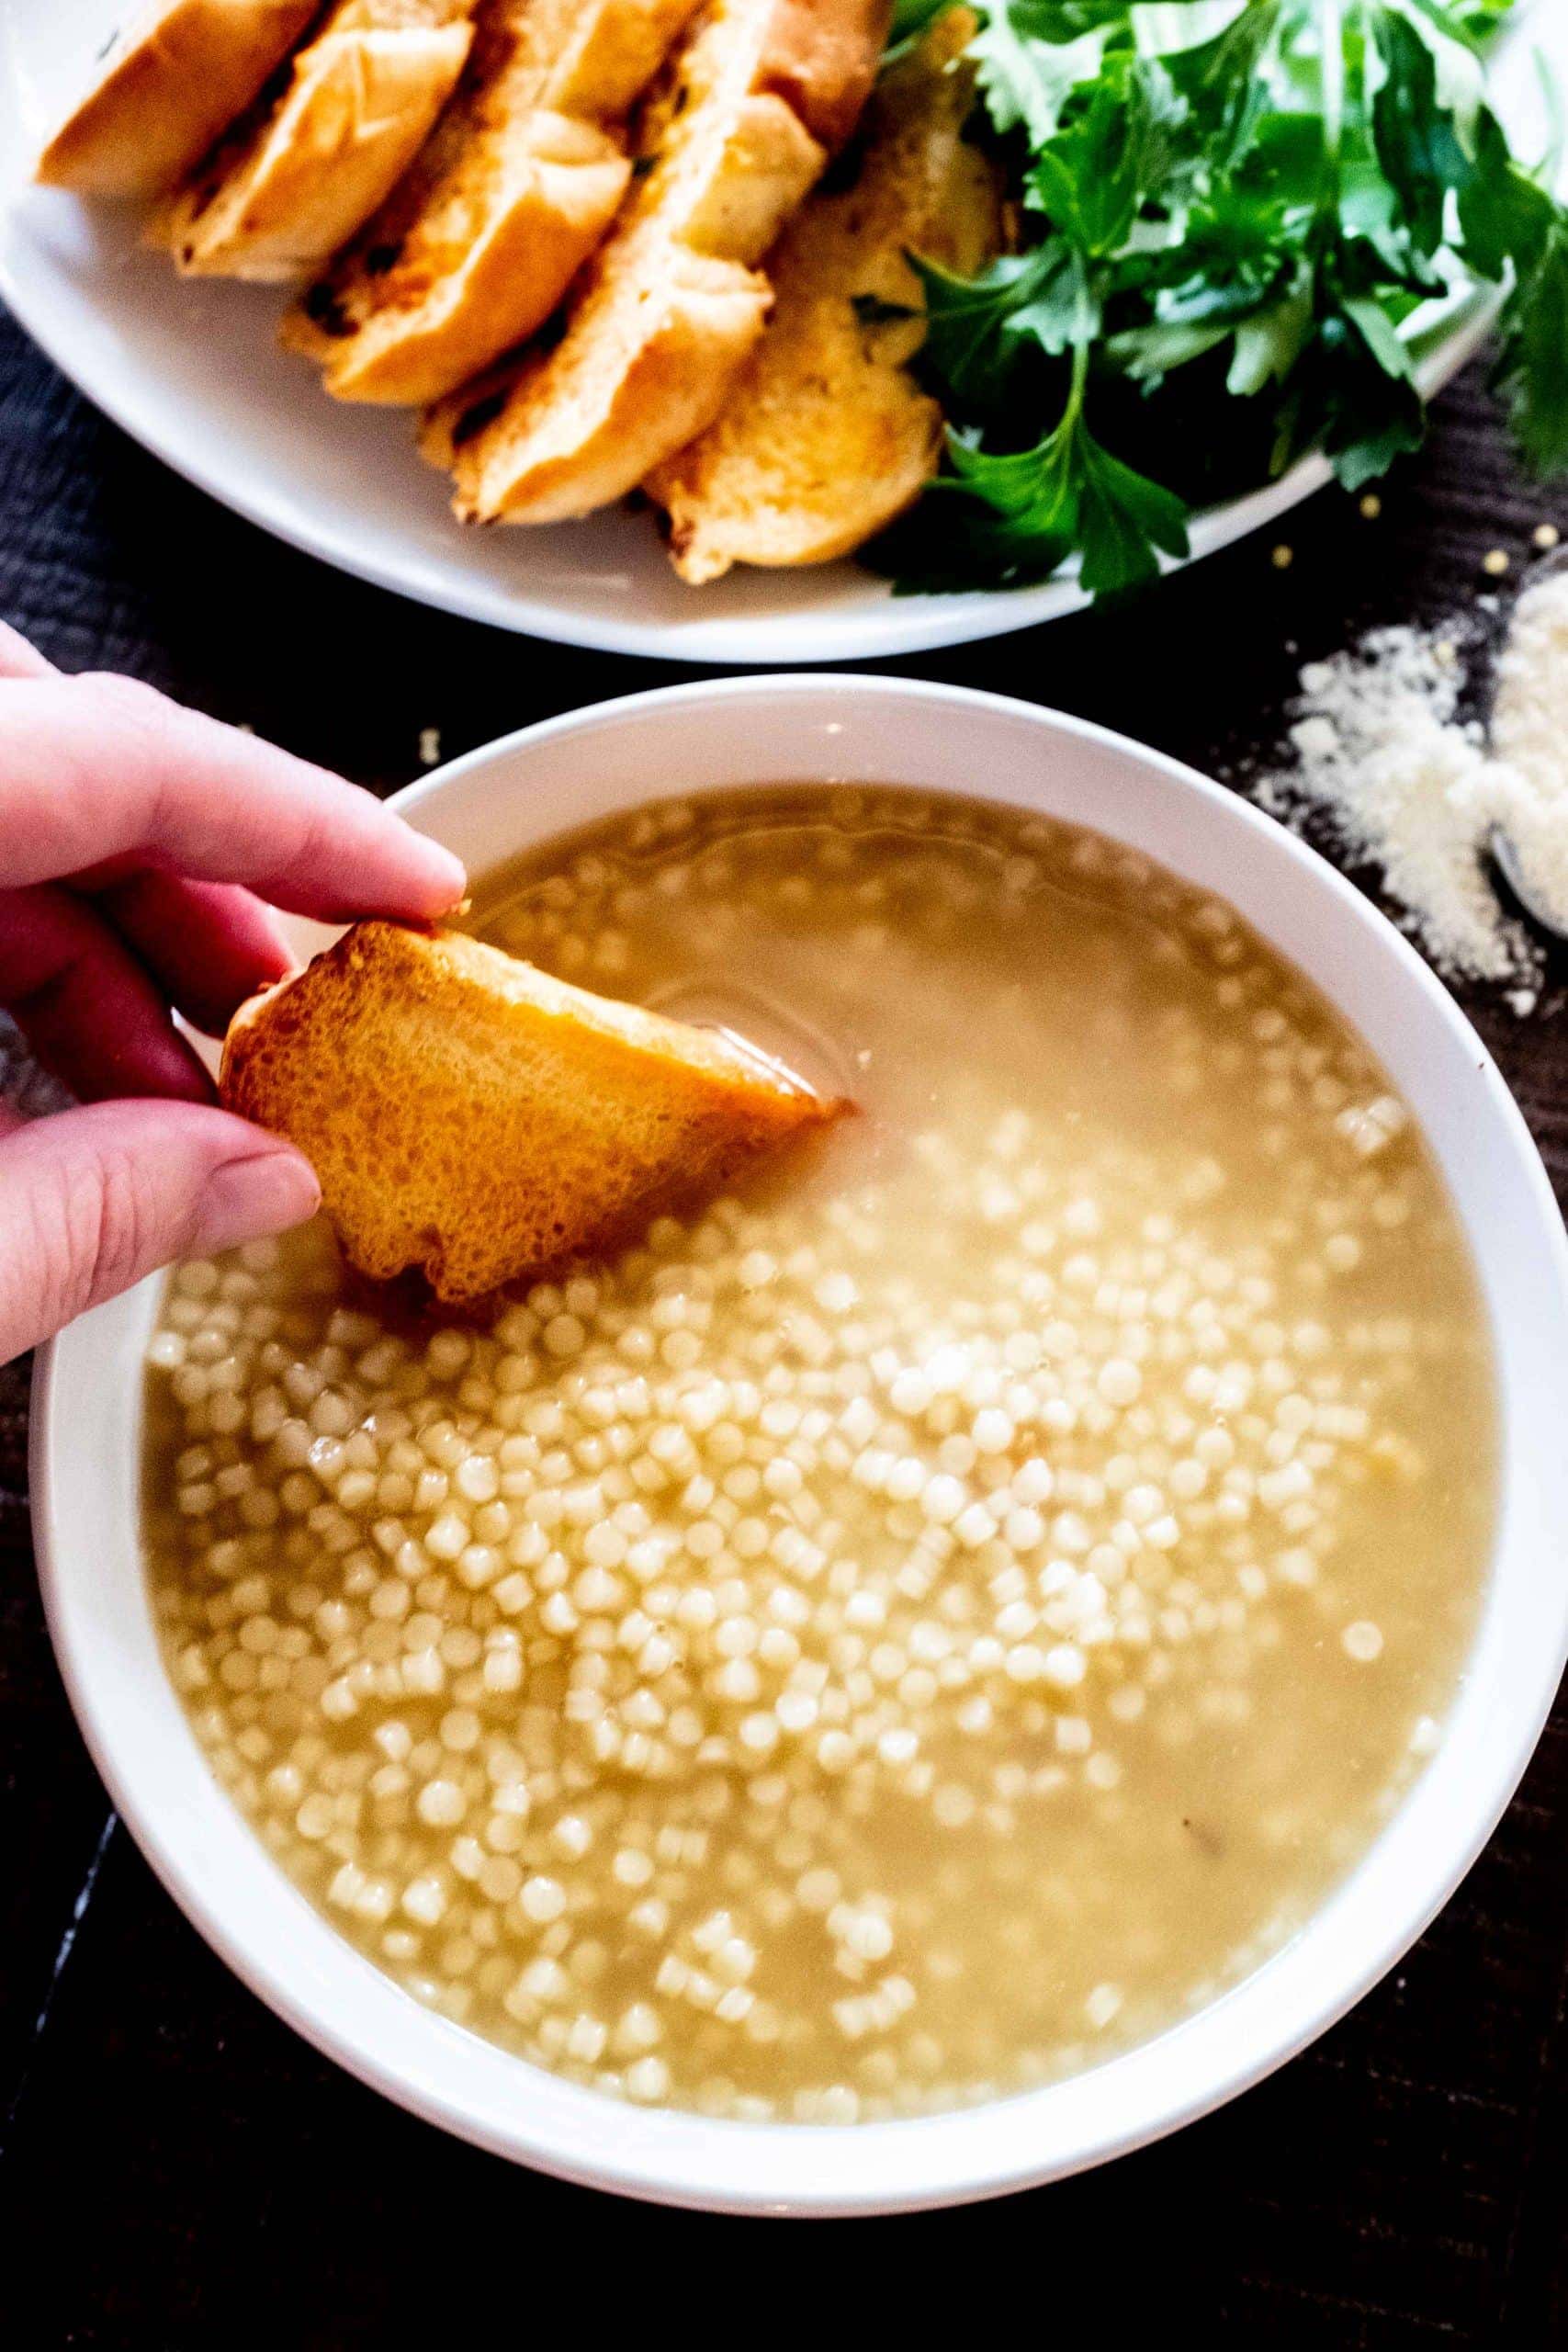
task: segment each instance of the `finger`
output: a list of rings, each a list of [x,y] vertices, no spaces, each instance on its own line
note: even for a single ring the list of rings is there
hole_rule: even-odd
[[[6,624],[0,622],[0,680],[54,676],[52,665],[17,632]]]
[[[239,1004],[288,972],[294,962],[271,915],[253,895],[236,886],[189,881],[178,876],[145,870],[90,892],[92,903],[154,976],[178,1011],[200,1031],[220,1036]]]
[[[84,872],[105,861],[125,856],[207,880],[243,884],[277,906],[330,920],[375,913],[414,919],[434,917],[455,907],[465,888],[462,866],[450,853],[415,832],[363,791],[250,736],[173,703],[135,681],[114,676],[25,678],[6,687],[0,745],[0,831],[9,883],[35,882]]]
[[[162,1095],[196,1102],[211,1101],[211,1086],[197,1057],[174,1029],[166,1003],[151,976],[88,905],[63,889],[40,887],[0,893],[0,1001],[22,1029],[36,1057],[85,1102],[127,1095]]]
[[[205,1255],[288,1228],[312,1215],[320,1195],[314,1174],[301,1156],[224,1112],[188,1104],[120,1102],[60,1114],[0,1139],[0,1363],[22,1351],[78,1316],[175,1259]]]

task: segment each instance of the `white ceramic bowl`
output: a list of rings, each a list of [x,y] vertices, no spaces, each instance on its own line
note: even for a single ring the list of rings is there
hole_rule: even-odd
[[[138,1545],[141,1357],[158,1300],[155,1283],[85,1317],[42,1355],[35,1392],[33,1498],[45,1599],[61,1664],[85,1737],[128,1824],[176,1901],[249,1985],[319,2047],[405,2106],[483,2146],[576,2179],[668,2201],[757,2213],[870,2213],[962,2200],[1059,2177],[1143,2143],[1227,2099],[1299,2050],[1363,1994],[1422,1930],[1476,1857],[1525,1767],[1568,1653],[1568,1247],[1528,1131],[1483,1046],[1447,995],[1394,931],[1328,865],[1238,799],[1166,759],[1078,721],[957,688],[857,677],[801,677],[700,684],[626,698],[512,736],[410,788],[398,805],[480,870],[561,829],[666,793],[825,777],[974,793],[1100,828],[1229,899],[1334,1000],[1393,1074],[1437,1150],[1480,1269],[1501,1381],[1503,1508],[1488,1590],[1465,1681],[1435,1758],[1363,1862],[1290,1944],[1205,2012],[1078,2078],[966,2113],[844,2129],[750,2125],[635,2109],[544,2073],[431,2014],[353,1951],[284,1878],[209,1772],[160,1662]]]

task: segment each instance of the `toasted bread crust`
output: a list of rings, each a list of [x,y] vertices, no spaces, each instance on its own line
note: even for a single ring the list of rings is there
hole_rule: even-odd
[[[325,1204],[351,1265],[376,1281],[418,1271],[442,1302],[470,1302],[571,1260],[619,1246],[660,1209],[710,1194],[744,1163],[829,1120],[840,1108],[719,1037],[583,992],[467,937],[373,922],[358,924],[309,967],[242,1007],[226,1038],[220,1085],[226,1107],[288,1137],[315,1162]]]
[[[837,152],[853,133],[874,85],[891,18],[891,7],[881,0],[775,0],[769,40],[761,60],[757,86],[781,96],[829,153]]]
[[[542,326],[610,226],[631,177],[622,123],[694,7],[696,0],[494,0],[480,17],[468,69],[456,98],[403,182],[284,322],[284,343],[321,364],[327,390],[344,400],[424,406],[440,399]]]
[[[238,125],[154,227],[154,241],[168,243],[182,272],[273,282],[288,280],[317,266],[347,239],[382,201],[412,159],[457,82],[469,47],[473,0],[340,0],[314,40],[299,53],[277,102]]]
[[[942,413],[908,370],[923,335],[920,285],[905,255],[915,250],[970,275],[996,250],[1000,229],[997,187],[988,164],[962,138],[973,98],[974,74],[961,57],[975,20],[957,8],[940,19],[919,50],[885,76],[868,111],[861,165],[851,186],[811,197],[769,260],[776,308],[713,426],[649,478],[643,487],[670,514],[671,559],[682,577],[697,584],[718,577],[737,562],[779,567],[823,562],[852,550],[909,504],[936,469],[942,446]]]
[[[682,441],[700,432],[720,405],[726,390],[763,324],[772,294],[765,278],[733,263],[688,256],[665,288],[657,317],[648,320],[622,369],[602,380],[591,410],[574,414],[555,449],[543,433],[532,458],[525,513],[510,504],[501,510],[499,520],[546,523],[583,517],[627,492],[677,434]],[[434,411],[422,431],[421,448],[433,463],[454,469],[458,483],[455,509],[464,520],[496,520],[487,503],[483,458],[470,458],[463,426],[467,405],[462,395]],[[532,370],[516,379],[513,397],[526,396]],[[495,396],[480,385],[480,398]]]
[[[382,306],[341,334],[335,322],[345,317],[329,281],[323,281],[311,308],[302,303],[289,312],[280,332],[284,345],[321,365],[324,390],[342,401],[422,407],[438,401],[543,324],[614,219],[629,180],[630,162],[608,134],[570,118],[537,114],[529,128],[533,152],[518,156],[506,202],[459,265],[400,311]]]
[[[46,145],[35,169],[39,181],[100,197],[130,198],[164,195],[177,184],[253,99],[316,15],[319,0],[172,0],[152,11],[117,49],[101,79]]]
[[[467,519],[545,523],[587,514],[628,492],[656,465],[712,422],[764,321],[772,292],[756,266],[821,171],[829,150],[812,125],[838,136],[858,108],[874,70],[888,11],[883,0],[710,0],[644,125],[645,176],[589,270],[561,343],[544,358],[527,360],[498,414],[476,432],[438,415],[423,437],[427,454],[454,450],[457,512]]]

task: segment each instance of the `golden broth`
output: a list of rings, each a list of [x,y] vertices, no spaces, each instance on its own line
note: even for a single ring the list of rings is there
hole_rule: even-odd
[[[1259,1962],[1359,1855],[1435,1742],[1475,1617],[1495,1503],[1490,1351],[1468,1254],[1436,1171],[1384,1077],[1327,1004],[1225,909],[1092,834],[971,803],[816,787],[665,804],[541,850],[482,890],[474,927],[566,978],[743,1032],[860,1105],[819,1146],[684,1226],[665,1218],[620,1261],[534,1291],[482,1329],[409,1332],[346,1294],[324,1229],[176,1272],[152,1350],[146,1494],[151,1581],[172,1673],[216,1770],[288,1872],[369,1956],[427,2003],[547,2065],[637,2100],[827,2121],[931,2110],[1043,2081],[1156,2031]]]

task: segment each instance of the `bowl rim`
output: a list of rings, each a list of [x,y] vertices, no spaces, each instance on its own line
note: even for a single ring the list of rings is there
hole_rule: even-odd
[[[1342,2017],[1404,1953],[1450,1896],[1490,1838],[1530,1758],[1568,1655],[1568,1582],[1546,1634],[1517,1669],[1518,1689],[1487,1716],[1488,1770],[1481,1785],[1456,1784],[1457,1808],[1424,1806],[1469,1688],[1453,1700],[1441,1747],[1352,1867],[1283,1946],[1210,2004],[1128,2051],[1055,2084],[945,2115],[843,2127],[737,2123],[667,2109],[634,2109],[546,2072],[426,2010],[354,1950],[288,1880],[209,1771],[171,1685],[163,1692],[185,1729],[191,1762],[231,1823],[237,1868],[242,1844],[265,1871],[281,1928],[266,1953],[265,1925],[232,1918],[181,1846],[182,1821],[153,1815],[139,1789],[137,1759],[116,1733],[113,1696],[67,1550],[71,1424],[95,1362],[91,1326],[146,1304],[159,1279],[93,1313],[40,1350],[35,1368],[30,1455],[36,1551],[48,1622],[67,1692],[92,1756],[136,1842],[177,1904],[244,1983],[319,2050],[402,2106],[471,2142],[568,2179],[660,2202],[739,2213],[874,2214],[958,2204],[1058,2178],[1145,2145],[1206,2114],[1264,2078]],[[1142,771],[1162,791],[1205,804],[1348,916],[1404,994],[1475,1069],[1495,1145],[1505,1146],[1522,1192],[1541,1297],[1554,1306],[1555,1394],[1568,1392],[1568,1238],[1535,1143],[1484,1046],[1446,989],[1378,910],[1311,849],[1245,800],[1178,761],[1092,722],[976,689],[897,677],[800,673],[681,683],[589,706],[505,735],[414,781],[389,803],[414,820],[461,784],[508,768],[556,741],[751,703],[775,723],[813,705],[921,707],[948,727],[971,717],[1075,743]],[[1379,1908],[1374,1868],[1399,1832],[1404,1883],[1398,1903]],[[474,2080],[504,2069],[535,2117],[474,2095]],[[324,1941],[351,1964],[353,2000],[323,1997]],[[1432,1812],[1430,1850],[1412,1867],[1401,1825],[1418,1811]],[[562,830],[522,821],[519,847]],[[1483,1615],[1495,1605],[1498,1534]],[[1333,980],[1308,967],[1308,977],[1337,1003]],[[1268,920],[1244,905],[1245,918],[1269,938]],[[1123,839],[1111,809],[1096,829]],[[1495,1332],[1501,1392],[1506,1335]],[[1478,1623],[1466,1659],[1474,1662],[1483,1632]],[[1481,1277],[1489,1261],[1470,1234]]]

